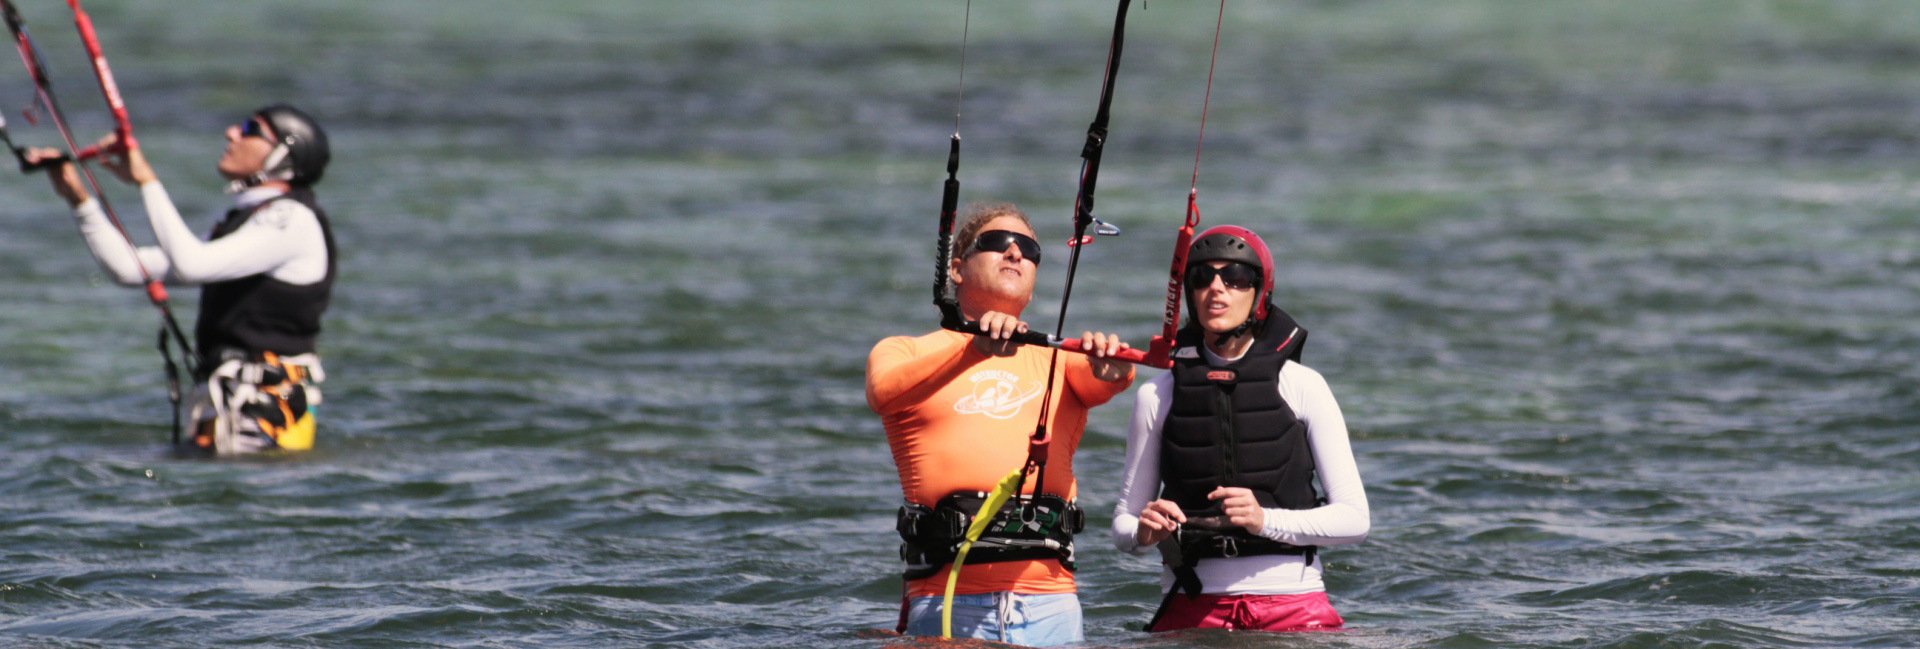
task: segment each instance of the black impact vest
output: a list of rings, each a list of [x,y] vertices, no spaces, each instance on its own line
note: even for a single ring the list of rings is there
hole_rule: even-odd
[[[327,308],[336,274],[336,248],[329,221],[309,188],[295,187],[284,195],[266,200],[249,208],[234,208],[213,230],[210,240],[216,240],[235,231],[260,210],[280,200],[294,200],[311,210],[321,226],[327,250],[327,270],[322,280],[311,284],[297,285],[275,279],[266,273],[203,285],[195,334],[203,368],[211,369],[220,363],[222,349],[243,351],[250,359],[258,360],[264,351],[286,356],[314,352],[321,316]]]
[[[1205,357],[1200,328],[1191,325],[1177,334],[1170,408],[1162,429],[1160,468],[1163,498],[1176,502],[1189,521],[1159,545],[1163,560],[1175,578],[1149,628],[1158,623],[1176,593],[1197,597],[1204,589],[1194,565],[1208,558],[1282,554],[1302,555],[1307,564],[1315,562],[1316,546],[1297,546],[1257,536],[1231,524],[1208,494],[1220,486],[1248,488],[1262,507],[1301,510],[1317,507],[1321,501],[1314,487],[1315,468],[1306,428],[1278,392],[1278,374],[1286,362],[1298,362],[1307,334],[1290,316],[1268,303],[1268,320],[1254,333],[1257,337],[1244,356],[1223,366],[1212,366]]]
[[[1160,473],[1163,485],[1161,497],[1174,502],[1190,517],[1220,514],[1217,503],[1205,497],[1218,486],[1249,488],[1263,508],[1310,509],[1320,504],[1314,485],[1315,467],[1305,426],[1278,393],[1278,374],[1286,361],[1298,362],[1307,334],[1291,317],[1269,304],[1269,317],[1249,351],[1241,358],[1218,368],[1209,364],[1202,350],[1201,331],[1191,326],[1179,332],[1174,358],[1172,399],[1161,437]]]

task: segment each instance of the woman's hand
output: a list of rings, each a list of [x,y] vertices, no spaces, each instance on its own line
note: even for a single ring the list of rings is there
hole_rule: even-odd
[[[1257,536],[1261,534],[1264,524],[1264,510],[1249,489],[1236,487],[1219,487],[1208,494],[1207,499],[1219,501],[1222,509],[1231,524],[1238,526]]]
[[[1171,501],[1160,499],[1149,503],[1140,513],[1135,536],[1137,543],[1142,546],[1153,546],[1172,534],[1186,518],[1180,507]]]
[[[26,150],[24,154],[29,165],[46,164],[45,169],[54,191],[72,207],[77,207],[89,198],[75,166],[64,153],[56,149],[40,147]]]
[[[121,148],[118,134],[109,134],[98,141],[96,145],[100,151],[99,160],[102,165],[123,181],[138,186],[158,179],[136,143]]]

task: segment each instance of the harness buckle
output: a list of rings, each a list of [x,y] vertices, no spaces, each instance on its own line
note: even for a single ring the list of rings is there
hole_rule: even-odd
[[[1239,550],[1237,542],[1233,537],[1224,535],[1219,537],[1221,550],[1224,557],[1229,558],[1233,558],[1239,556]]]
[[[920,522],[922,513],[904,505],[897,512],[896,530],[902,537],[908,539],[920,537]]]
[[[938,509],[934,511],[946,527],[938,532],[941,538],[955,538],[963,536],[970,527],[974,519],[972,515],[962,511],[947,509]]]

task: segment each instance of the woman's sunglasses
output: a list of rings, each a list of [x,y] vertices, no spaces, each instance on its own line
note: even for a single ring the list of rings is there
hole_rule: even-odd
[[[1004,253],[1011,247],[1016,246],[1020,249],[1022,257],[1037,264],[1041,261],[1042,249],[1036,240],[1022,233],[1003,230],[989,230],[980,233],[975,240],[971,250],[989,252]]]
[[[259,120],[251,117],[238,124],[239,134],[242,137],[257,137],[272,140],[263,129]]]
[[[1252,267],[1238,263],[1229,263],[1217,269],[1205,263],[1191,266],[1187,270],[1185,279],[1188,290],[1200,290],[1210,287],[1217,276],[1226,288],[1242,290],[1251,289],[1260,278],[1260,272]]]

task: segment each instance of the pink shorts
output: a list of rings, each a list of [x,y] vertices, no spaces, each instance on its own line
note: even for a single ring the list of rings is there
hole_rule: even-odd
[[[1154,627],[1146,630],[1154,632],[1199,628],[1219,628],[1231,630],[1288,631],[1311,631],[1340,629],[1345,623],[1330,603],[1324,591],[1294,595],[1207,595],[1191,598],[1183,594],[1175,594],[1167,604],[1167,609]]]

